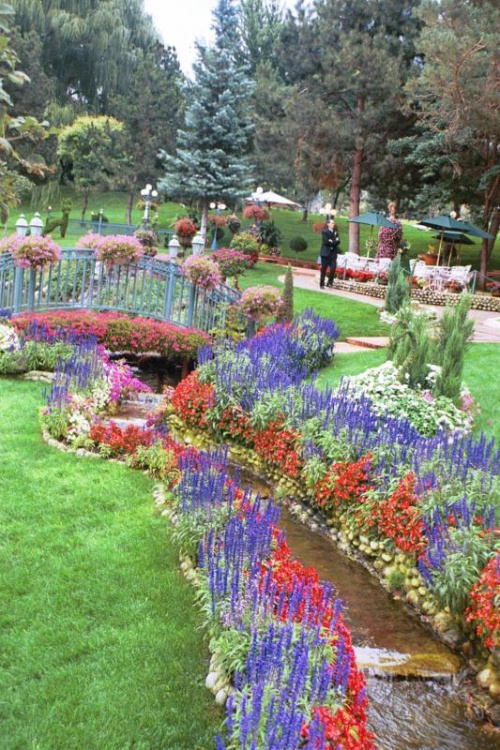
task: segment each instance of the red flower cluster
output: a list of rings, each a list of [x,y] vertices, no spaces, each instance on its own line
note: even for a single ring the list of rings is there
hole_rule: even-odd
[[[348,679],[346,700],[349,708],[340,708],[334,712],[326,706],[315,707],[313,716],[325,726],[327,743],[325,747],[332,750],[369,750],[373,748],[373,734],[366,729],[366,710],[368,703],[364,694],[365,686],[365,678],[356,665],[350,634],[340,613],[331,643],[334,648],[339,637],[342,637],[346,651],[350,654],[350,667]],[[306,568],[298,561],[292,558],[289,548],[285,541],[281,541],[268,565],[272,567],[272,581],[276,586],[275,603],[280,602],[281,619],[287,620],[286,598],[283,593],[290,594],[297,583],[307,592],[294,620],[298,623],[306,621],[313,626],[321,622],[324,628],[330,625],[333,614],[332,602],[325,603],[318,573],[314,567]],[[307,740],[309,724],[304,724],[301,735]],[[262,568],[262,581],[267,576],[268,567],[265,563]]]
[[[171,324],[140,317],[131,318],[124,314],[107,312],[99,313],[89,311],[71,310],[61,311],[42,313],[22,314],[12,320],[18,332],[26,331],[33,322],[43,325],[49,335],[55,335],[59,329],[64,328],[83,335],[95,335],[100,343],[110,351],[125,351],[135,353],[156,352],[163,356],[176,359],[187,358],[195,358],[199,347],[211,342],[210,336],[195,329],[182,329]]]
[[[303,465],[303,461],[300,457],[296,449],[299,433],[292,429],[285,429],[283,425],[283,418],[279,416],[276,420],[272,420],[266,430],[256,433],[254,439],[254,444],[256,452],[268,463],[275,466],[284,472],[289,477],[296,478],[300,475]]]
[[[244,218],[248,219],[252,219],[257,222],[266,221],[269,219],[269,215],[268,211],[256,205],[251,205],[244,208],[243,213]]]
[[[500,610],[498,604],[500,600],[500,549],[485,567],[479,580],[473,587],[470,594],[471,603],[466,610],[466,621],[474,625],[476,634],[481,638],[486,648],[491,649],[500,647]]]
[[[336,276],[341,279],[351,279],[355,281],[362,282],[366,282],[374,280],[374,274],[368,271],[356,270],[348,268],[346,269],[339,267],[336,270]]]
[[[196,233],[196,227],[193,221],[188,217],[182,217],[174,224],[175,231],[178,237],[185,238],[192,238]]]
[[[175,413],[189,426],[197,428],[206,428],[208,424],[205,418],[205,413],[214,403],[214,387],[210,384],[204,384],[200,383],[196,372],[193,372],[178,385],[172,397],[171,403]]]
[[[149,430],[145,430],[133,425],[128,425],[124,430],[113,422],[106,424],[97,423],[92,425],[89,436],[91,440],[98,445],[105,444],[111,449],[113,455],[134,454],[139,446],[147,446],[151,445],[155,438],[153,431]]]
[[[343,509],[358,505],[364,502],[364,494],[373,487],[369,480],[371,455],[369,453],[356,462],[335,462],[322,479],[317,483],[315,498],[317,504],[321,507],[327,509]]]
[[[373,743],[374,735],[366,729],[365,721],[356,716],[356,706],[349,711],[341,707],[335,711],[325,706],[314,707],[313,714],[313,719],[324,727],[326,744],[324,746],[324,750],[359,750],[368,750],[375,747]],[[306,742],[309,737],[309,724],[303,724],[301,735]]]
[[[392,539],[398,549],[413,554],[422,552],[425,547],[426,542],[418,495],[414,492],[415,480],[414,472],[409,472],[400,482],[394,493],[388,498],[373,506],[367,520],[368,526],[376,526],[379,533],[383,536]]]
[[[217,427],[221,432],[224,437],[229,438],[245,446],[252,446],[254,441],[254,431],[250,419],[245,413],[241,407],[236,405],[230,405],[223,410],[217,423]]]

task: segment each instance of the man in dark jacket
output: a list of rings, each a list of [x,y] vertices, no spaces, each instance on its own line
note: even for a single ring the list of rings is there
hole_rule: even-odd
[[[324,288],[327,268],[330,268],[327,286],[331,288],[335,277],[338,250],[340,243],[340,238],[335,223],[332,219],[327,222],[327,226],[322,233],[322,242],[320,254],[321,265],[320,280],[320,288]]]

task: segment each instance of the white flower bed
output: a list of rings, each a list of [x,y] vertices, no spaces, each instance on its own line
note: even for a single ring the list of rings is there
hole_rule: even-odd
[[[19,340],[16,332],[14,328],[9,325],[4,323],[0,323],[0,352],[5,351],[11,351],[19,349]]]
[[[417,390],[411,389],[404,383],[399,380],[398,371],[391,360],[378,367],[369,369],[357,376],[348,378],[353,398],[360,398],[363,394],[371,400],[373,409],[379,416],[391,416],[409,419],[422,435],[433,435],[440,429],[457,430],[465,434],[471,430],[475,414],[478,410],[473,398],[467,388],[463,388],[461,394],[461,408],[456,407],[451,400],[445,397],[434,398],[430,389],[436,377],[438,368],[432,365],[429,366],[428,389]]]

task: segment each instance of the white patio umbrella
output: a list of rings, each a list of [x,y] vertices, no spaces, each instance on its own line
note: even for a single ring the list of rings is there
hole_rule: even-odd
[[[282,207],[295,208],[299,209],[303,207],[298,203],[285,197],[280,195],[273,191],[264,191],[260,192],[254,192],[245,200],[249,201]]]

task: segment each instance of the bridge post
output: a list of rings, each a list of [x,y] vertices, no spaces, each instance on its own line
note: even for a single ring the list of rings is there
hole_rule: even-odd
[[[170,321],[172,317],[173,295],[174,292],[176,264],[170,262],[167,269],[168,278],[166,279],[165,292],[163,308],[163,319]]]
[[[28,300],[28,309],[33,312],[35,308],[35,297],[36,275],[36,271],[31,268],[29,275]]]
[[[194,323],[194,316],[196,300],[196,295],[197,291],[195,286],[192,283],[189,292],[188,309],[187,314],[187,318],[186,323],[187,327],[193,327]]]
[[[14,296],[13,303],[14,313],[18,313],[21,312],[22,304],[22,295],[23,279],[24,269],[16,266],[14,272]]]

